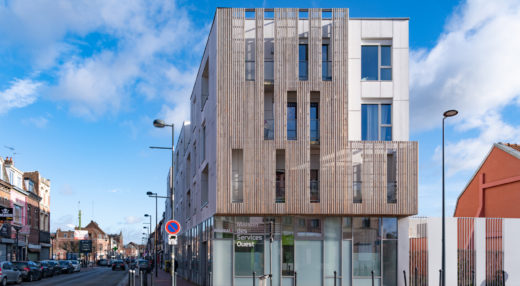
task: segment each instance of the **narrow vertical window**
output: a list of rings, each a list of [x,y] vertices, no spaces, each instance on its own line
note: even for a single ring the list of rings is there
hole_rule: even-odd
[[[319,103],[317,102],[311,102],[310,107],[310,138],[311,144],[319,144],[320,137],[320,133],[319,112]]]
[[[387,203],[397,203],[397,194],[396,167],[396,154],[395,150],[388,150],[387,153]]]
[[[322,50],[322,80],[325,81],[331,81],[332,79],[332,64],[330,56],[329,46],[329,39],[323,39]]]
[[[278,203],[285,203],[285,150],[276,150],[276,195],[275,202]]]
[[[381,46],[381,59],[380,68],[381,80],[385,81],[391,81],[392,79],[391,48],[391,46]]]
[[[202,155],[201,160],[203,163],[206,159],[206,126],[205,123],[202,127],[201,134],[201,141]]]
[[[264,84],[274,84],[274,28],[272,28],[274,25],[273,14],[269,19],[265,14],[269,13],[269,11],[264,11],[264,27],[263,31],[264,37]],[[270,11],[271,14],[275,12]]]
[[[293,217],[287,216],[283,216],[282,219],[282,276],[294,276],[294,230]]]
[[[202,75],[201,82],[201,103],[200,107],[201,111],[202,111],[209,96],[209,58],[206,62]]]
[[[296,92],[292,91],[290,91],[287,95],[287,140],[297,140],[297,103]]]
[[[361,76],[362,80],[379,80],[378,73],[378,46],[373,45],[371,46],[362,46],[361,61]]]
[[[232,183],[231,181],[232,187],[232,203],[243,203],[243,149],[233,149],[232,152]]]
[[[203,206],[207,204],[208,202],[209,193],[208,182],[208,174],[209,176],[208,166],[206,166],[202,172],[201,177],[201,206]]]
[[[320,188],[319,190],[320,182],[319,178],[320,168],[320,156],[319,149],[311,149],[310,162],[310,202],[313,203],[319,203],[320,201]]]
[[[380,139],[378,140],[387,141],[391,141],[392,139],[392,119],[391,104],[383,104],[379,107],[381,107],[381,113],[380,134]]]
[[[354,149],[356,150],[352,150],[353,178],[352,176],[353,187],[352,185],[353,191],[353,203],[362,203],[362,172],[363,160],[362,153],[363,153],[362,149]]]
[[[274,98],[273,93],[274,92],[265,90],[264,93],[264,140],[273,140],[274,138]]]
[[[245,14],[244,34],[245,40],[245,77],[246,81],[255,81],[255,58],[256,54],[255,52],[256,30],[255,11],[246,11]]]
[[[308,80],[308,45],[309,44],[300,42],[299,47],[298,53],[299,59],[299,80],[303,81]]]

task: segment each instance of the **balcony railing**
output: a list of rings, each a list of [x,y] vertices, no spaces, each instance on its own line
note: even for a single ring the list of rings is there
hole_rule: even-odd
[[[288,119],[287,122],[287,140],[296,140],[297,138],[297,120],[295,119]]]
[[[392,182],[387,182],[387,203],[397,203],[397,182],[395,181],[390,181]]]
[[[320,201],[319,182],[318,180],[311,180],[310,183],[310,202],[313,203],[319,203]]]
[[[322,64],[322,80],[325,81],[331,81],[332,79],[332,61],[323,61]]]
[[[264,63],[264,80],[265,84],[270,84],[274,83],[274,61],[272,60],[265,60]]]
[[[264,119],[264,140],[273,140],[274,138],[274,120],[270,119],[266,119],[265,121]]]
[[[285,203],[285,181],[276,181],[276,195],[275,202],[278,203]]]
[[[311,144],[318,144],[320,139],[320,131],[319,127],[320,127],[319,123],[319,119],[311,119],[310,124],[310,138]]]

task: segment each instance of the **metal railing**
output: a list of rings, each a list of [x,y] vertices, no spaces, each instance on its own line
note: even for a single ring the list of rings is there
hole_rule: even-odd
[[[274,120],[272,119],[267,119],[265,120],[264,121],[264,140],[273,140],[274,138]]]
[[[331,81],[332,79],[332,61],[322,61],[322,80],[325,81]]]
[[[311,143],[317,144],[320,140],[320,124],[319,119],[311,119],[310,122],[310,139]]]
[[[319,180],[311,180],[310,183],[310,202],[312,203],[316,203],[320,202],[319,184]]]

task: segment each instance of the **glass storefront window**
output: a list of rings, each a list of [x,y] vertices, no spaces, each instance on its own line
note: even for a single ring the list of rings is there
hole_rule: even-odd
[[[220,239],[226,238],[231,239],[233,238],[234,225],[233,221],[233,217],[215,217],[214,223],[214,230],[213,228],[215,238]]]
[[[264,271],[264,244],[263,235],[247,234],[240,234],[236,236],[235,245],[235,276],[252,276],[254,271],[258,275],[263,275]]]
[[[294,232],[293,217],[283,217],[282,220],[282,276],[294,276]]]
[[[313,218],[314,219],[308,218],[297,218],[296,229],[298,238],[321,238],[322,236],[321,223],[321,219]]]
[[[342,238],[345,239],[352,239],[352,218],[348,217],[344,217],[342,220]]]
[[[382,219],[382,235],[383,239],[397,239],[397,218],[385,217],[383,218]]]
[[[383,286],[397,286],[397,240],[384,240],[383,243]]]
[[[354,245],[353,252],[353,277],[370,277],[373,270],[375,276],[380,276],[381,254],[381,245],[379,227],[379,218],[375,217],[355,217],[353,220],[353,241]]]

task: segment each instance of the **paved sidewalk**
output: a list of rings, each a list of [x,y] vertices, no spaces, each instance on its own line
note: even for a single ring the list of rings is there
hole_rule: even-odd
[[[156,279],[154,271],[153,274],[154,286],[170,286],[172,285],[171,280],[171,274],[160,269],[158,271],[158,276]],[[176,286],[196,286],[196,285],[185,280],[181,278],[177,277],[177,282]]]

